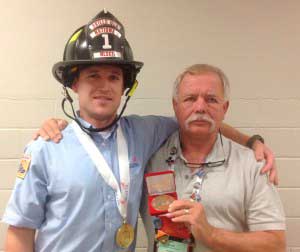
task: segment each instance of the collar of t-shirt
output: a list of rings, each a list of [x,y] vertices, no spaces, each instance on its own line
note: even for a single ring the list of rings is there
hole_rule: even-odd
[[[218,133],[217,138],[211,151],[206,157],[204,162],[214,162],[219,161],[225,159],[223,158],[227,159],[228,155],[229,148],[228,147],[228,143],[227,139],[223,136],[222,135],[223,145],[223,149],[222,146],[220,136]],[[187,161],[183,155],[180,142],[179,132],[177,131],[174,136],[174,144],[169,146],[168,152],[170,153],[171,151],[171,149],[174,145],[177,149],[177,158],[179,158],[186,162],[188,162]],[[224,148],[224,152],[223,150]]]

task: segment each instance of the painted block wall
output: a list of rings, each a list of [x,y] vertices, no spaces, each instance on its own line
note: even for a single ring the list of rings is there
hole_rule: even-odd
[[[249,134],[259,133],[263,135],[267,143],[275,153],[280,179],[279,191],[285,208],[287,223],[288,252],[300,252],[300,199],[300,78],[299,74],[300,36],[300,2],[295,0],[279,1],[268,0],[262,1],[256,0],[252,1],[230,0],[222,1],[196,0],[182,1],[178,0],[150,1],[141,0],[61,1],[16,0],[1,3],[0,14],[0,28],[1,32],[0,47],[1,56],[0,67],[1,75],[0,84],[0,217],[1,217],[13,186],[16,172],[23,148],[36,130],[47,117],[64,117],[60,110],[61,88],[51,75],[52,65],[61,59],[65,43],[73,31],[85,23],[104,8],[114,13],[125,26],[127,38],[133,49],[135,58],[144,62],[145,66],[139,75],[140,85],[127,110],[127,114],[148,114],[173,115],[171,104],[172,83],[176,76],[184,67],[196,63],[208,63],[218,66],[224,70],[231,82],[231,106],[225,121]],[[146,240],[142,224],[139,223],[138,252],[146,251]],[[3,250],[6,226],[0,223],[0,251]]]

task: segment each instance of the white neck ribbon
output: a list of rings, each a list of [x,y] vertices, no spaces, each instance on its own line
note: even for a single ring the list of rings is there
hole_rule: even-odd
[[[111,169],[104,158],[102,154],[93,141],[90,136],[83,131],[81,129],[77,123],[74,120],[71,125],[77,136],[80,142],[90,157],[97,169],[99,173],[107,184],[115,191],[117,207],[122,217],[126,222],[127,214],[128,196],[129,192],[130,180],[128,150],[127,144],[120,125],[118,126],[117,133],[117,141],[118,155],[120,178],[120,187]]]

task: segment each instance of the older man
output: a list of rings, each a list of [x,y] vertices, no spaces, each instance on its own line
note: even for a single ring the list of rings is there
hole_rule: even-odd
[[[148,172],[173,170],[175,174],[176,191],[179,199],[169,205],[167,216],[174,222],[187,224],[196,243],[193,251],[260,252],[274,252],[285,251],[285,221],[283,209],[276,188],[268,182],[267,176],[259,173],[263,164],[256,161],[252,151],[224,137],[220,129],[221,125],[229,106],[228,93],[229,85],[228,80],[223,72],[214,66],[197,64],[188,68],[176,79],[173,96],[173,106],[179,125],[179,131],[174,133],[151,159],[148,168]],[[153,249],[154,237],[154,230],[151,218],[147,213],[146,197],[143,197],[142,214],[149,237],[149,251]],[[162,251],[169,245],[158,242],[154,245],[157,251]],[[180,241],[169,236],[171,246],[176,247]]]

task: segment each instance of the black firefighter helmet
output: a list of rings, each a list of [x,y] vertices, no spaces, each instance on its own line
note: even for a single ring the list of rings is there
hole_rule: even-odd
[[[65,98],[62,101],[62,109],[66,116],[74,120],[80,127],[83,131],[87,133],[103,131],[109,128],[116,123],[121,117],[126,107],[127,103],[132,95],[137,85],[136,77],[143,65],[143,62],[134,61],[131,48],[125,37],[125,31],[123,25],[110,13],[104,10],[87,24],[81,27],[74,32],[66,44],[64,52],[63,61],[57,63],[53,66],[52,71],[54,76],[59,82],[63,84]],[[77,77],[81,69],[93,64],[101,64],[118,65],[123,71],[124,89],[129,89],[125,92],[126,99],[122,108],[119,114],[111,124],[101,128],[85,127],[79,120],[72,104],[73,100],[67,91],[67,87],[71,88],[75,78]],[[70,115],[65,109],[65,101],[70,103],[73,115]]]
[[[98,64],[107,64],[118,65],[122,68],[124,75],[124,88],[131,88],[135,82],[137,74],[143,66],[143,62],[134,61],[132,50],[128,42],[125,37],[125,31],[123,25],[110,12],[103,10],[87,24],[81,27],[74,32],[66,44],[64,52],[63,61],[56,63],[53,67],[52,71],[55,78],[66,87],[71,87],[76,76],[78,76],[79,70],[89,65]]]

